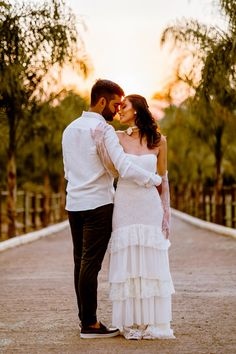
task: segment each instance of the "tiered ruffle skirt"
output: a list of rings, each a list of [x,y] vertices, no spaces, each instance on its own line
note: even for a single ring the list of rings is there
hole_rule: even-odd
[[[164,238],[160,228],[153,226],[140,224],[136,224],[118,228],[112,232],[111,240],[109,245],[110,259],[109,275],[110,291],[110,298],[112,302],[113,309],[112,314],[112,324],[120,328],[135,325],[153,325],[159,327],[163,337],[172,337],[174,332],[170,329],[171,313],[171,296],[174,292],[174,288],[169,268],[168,249],[171,243]]]

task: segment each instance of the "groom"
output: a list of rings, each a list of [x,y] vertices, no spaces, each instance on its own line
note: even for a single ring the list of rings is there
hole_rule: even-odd
[[[106,328],[102,323],[97,321],[97,279],[111,234],[112,226],[113,198],[114,192],[113,179],[103,166],[96,150],[96,146],[91,134],[91,129],[93,130],[101,123],[107,126],[104,137],[106,148],[115,167],[123,178],[132,179],[138,184],[148,187],[162,183],[160,177],[133,164],[123,150],[112,126],[108,126],[106,122],[112,121],[118,111],[124,92],[120,86],[110,80],[97,80],[91,91],[91,104],[88,112],[83,112],[81,117],[69,124],[63,133],[62,143],[65,177],[68,181],[67,186],[66,209],[68,213],[73,243],[74,261],[74,282],[81,324],[80,338],[97,338],[112,337],[119,334],[119,330]]]

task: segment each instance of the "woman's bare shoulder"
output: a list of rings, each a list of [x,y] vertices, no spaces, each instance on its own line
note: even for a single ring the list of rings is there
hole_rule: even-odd
[[[166,136],[165,136],[161,134],[160,145],[166,145],[167,144],[167,140]]]
[[[167,141],[165,136],[163,135],[161,135],[161,138],[159,142],[157,147],[155,147],[155,152],[157,155],[157,156],[161,153],[159,152],[166,148],[167,144]]]

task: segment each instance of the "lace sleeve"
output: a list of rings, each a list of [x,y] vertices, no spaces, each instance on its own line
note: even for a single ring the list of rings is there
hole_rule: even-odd
[[[106,131],[107,127],[105,124],[100,124],[94,129],[96,130],[91,130],[91,134],[95,142],[97,150],[97,152],[102,163],[107,172],[114,178],[118,177],[119,175],[117,170],[116,170],[114,165],[109,155],[105,145],[104,139],[104,135]]]
[[[170,198],[169,187],[168,174],[168,170],[164,176],[162,176],[162,187],[160,192],[160,196],[164,213],[163,216],[162,227],[162,231],[167,239],[169,238],[170,232],[170,219],[171,215],[170,208]]]

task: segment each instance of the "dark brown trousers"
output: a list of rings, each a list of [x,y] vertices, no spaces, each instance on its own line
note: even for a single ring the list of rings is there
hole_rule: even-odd
[[[83,326],[87,326],[96,323],[97,319],[96,313],[97,309],[97,288],[98,284],[97,279],[112,231],[112,220],[113,204],[107,204],[92,210],[78,211],[68,211],[69,220],[73,242],[74,264],[74,283],[78,306],[79,313],[78,314]]]

